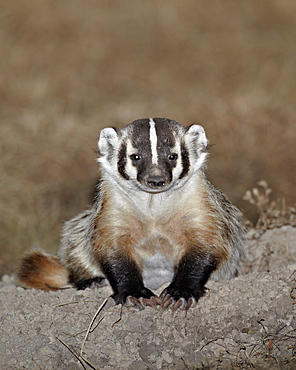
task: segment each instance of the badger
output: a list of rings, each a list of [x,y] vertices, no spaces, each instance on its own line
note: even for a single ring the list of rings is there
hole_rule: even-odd
[[[196,124],[186,127],[173,120],[164,118],[147,118],[134,121],[122,128],[105,128],[101,131],[98,143],[99,181],[97,187],[97,194],[92,207],[66,223],[63,227],[61,245],[58,257],[52,256],[42,251],[31,252],[23,257],[18,275],[19,281],[23,286],[46,290],[56,290],[70,284],[79,289],[84,289],[107,279],[113,290],[113,300],[118,304],[143,308],[147,306],[187,310],[195,305],[206,292],[205,285],[210,277],[216,280],[229,279],[236,275],[243,249],[245,234],[244,225],[239,211],[226,197],[206,179],[205,166],[209,144],[203,127]],[[153,292],[166,283],[167,287],[158,296]]]

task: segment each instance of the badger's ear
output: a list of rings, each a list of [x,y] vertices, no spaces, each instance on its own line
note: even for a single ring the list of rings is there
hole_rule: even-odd
[[[203,152],[207,150],[209,146],[209,142],[207,139],[204,128],[202,126],[195,124],[194,124],[189,127],[187,132],[186,135],[190,142],[201,152]]]
[[[117,148],[119,139],[118,138],[117,129],[113,128],[104,128],[101,132],[99,137],[98,144],[98,150],[99,156],[105,156],[109,155]]]

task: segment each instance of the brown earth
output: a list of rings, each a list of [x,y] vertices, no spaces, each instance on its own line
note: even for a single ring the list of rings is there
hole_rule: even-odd
[[[16,285],[14,277],[5,275],[0,285],[1,315],[0,349],[0,368],[5,370],[22,369],[199,369],[296,369],[296,229],[288,225],[263,232],[255,231],[250,232],[240,276],[226,282],[209,282],[207,295],[200,300],[196,308],[189,310],[187,315],[181,311],[172,316],[171,311],[148,308],[142,311],[115,306],[111,298],[102,306],[111,291],[109,286],[91,290],[79,291],[68,289],[56,292],[46,292],[34,290],[26,290]]]
[[[265,179],[273,190],[272,199],[285,198],[287,206],[295,204],[296,162],[295,150],[296,144],[296,4],[295,0],[257,0],[239,1],[179,0],[121,1],[90,0],[86,3],[78,0],[29,0],[0,0],[0,168],[0,224],[0,276],[12,273],[21,255],[30,248],[39,246],[52,253],[58,251],[61,225],[84,209],[92,197],[98,169],[93,151],[100,129],[109,126],[121,127],[135,119],[146,117],[168,117],[186,125],[196,122],[202,124],[212,145],[208,167],[209,179],[220,189],[255,222],[255,209],[241,198],[247,190],[254,187],[260,179]]]

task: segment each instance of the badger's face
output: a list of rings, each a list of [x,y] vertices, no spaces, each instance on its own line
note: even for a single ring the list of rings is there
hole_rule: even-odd
[[[121,129],[105,128],[101,132],[98,144],[99,156],[98,160],[101,164],[102,170],[109,174],[118,183],[126,187],[128,182],[128,186],[132,186],[149,193],[156,193],[166,191],[174,186],[180,187],[194,173],[199,170],[204,163],[207,154],[205,152],[208,146],[208,142],[203,128],[198,125],[193,125],[189,127],[185,127],[170,119],[155,118],[153,119],[141,119],[135,121]]]

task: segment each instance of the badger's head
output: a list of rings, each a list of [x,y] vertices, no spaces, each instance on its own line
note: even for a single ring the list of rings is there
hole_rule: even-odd
[[[160,118],[137,120],[121,129],[106,128],[101,131],[100,137],[98,142],[99,162],[101,163],[102,171],[112,177],[117,183],[129,188],[130,186],[135,187],[149,193],[156,193],[165,191],[174,186],[179,188],[183,184],[195,173],[203,166],[207,155],[206,151],[208,146],[208,142],[203,127],[199,125],[192,125],[188,127],[183,126],[173,120]]]

